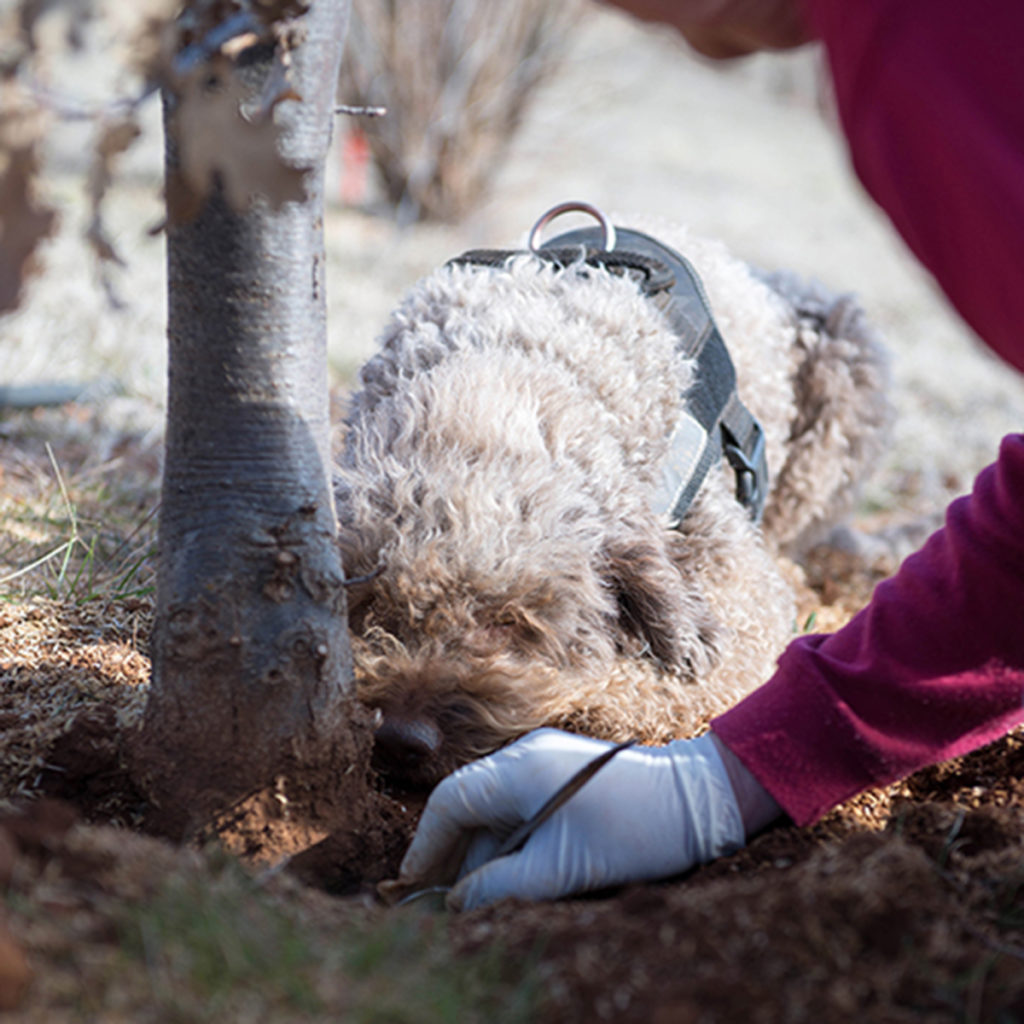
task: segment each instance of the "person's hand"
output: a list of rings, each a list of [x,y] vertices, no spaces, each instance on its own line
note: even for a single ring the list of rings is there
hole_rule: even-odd
[[[557,789],[611,744],[551,729],[541,729],[488,757],[465,766],[441,782],[428,801],[414,839],[402,863],[399,882],[405,890],[460,877],[447,899],[451,909],[471,909],[511,895],[537,901],[624,883],[668,877],[742,847],[745,837],[744,819],[714,738],[710,734],[695,740],[674,742],[662,748],[636,747],[621,751],[531,835],[520,852],[494,858],[499,845],[516,827],[533,816]]]
[[[809,41],[812,36],[803,15],[801,0],[608,0],[614,5],[644,20],[666,23],[676,28],[698,52],[713,58],[731,58],[763,50],[775,50],[793,48]]]

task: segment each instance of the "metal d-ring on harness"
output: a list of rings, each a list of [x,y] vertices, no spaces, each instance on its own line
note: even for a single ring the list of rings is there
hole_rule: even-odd
[[[666,513],[675,527],[679,525],[712,466],[724,456],[736,476],[736,498],[758,522],[764,507],[768,479],[763,429],[736,394],[736,371],[713,317],[704,288],[694,268],[684,257],[645,233],[613,226],[599,209],[583,202],[567,202],[550,209],[536,222],[529,235],[529,251],[561,268],[582,263],[636,276],[644,294],[661,309],[678,339],[678,348],[695,362],[694,383],[683,397],[684,411],[670,442],[669,454],[662,468],[662,483],[651,504],[655,512]],[[569,231],[539,246],[540,233],[550,221],[566,212],[584,212],[596,218],[600,226]],[[472,250],[455,259],[451,263],[502,266],[516,250]]]

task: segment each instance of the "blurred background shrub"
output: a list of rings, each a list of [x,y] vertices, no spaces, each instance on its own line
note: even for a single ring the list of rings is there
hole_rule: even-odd
[[[482,194],[536,87],[552,72],[565,52],[568,35],[581,11],[581,0],[354,0],[340,93],[347,104],[386,107],[386,116],[349,123],[349,130],[363,133],[386,199],[395,207],[400,221],[433,220],[452,221],[467,211]]]

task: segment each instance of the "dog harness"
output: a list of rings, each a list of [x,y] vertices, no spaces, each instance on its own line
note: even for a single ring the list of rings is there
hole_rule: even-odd
[[[735,497],[755,521],[761,520],[768,480],[763,429],[737,395],[735,369],[713,315],[703,286],[691,263],[676,251],[644,233],[611,225],[601,212],[588,204],[574,202],[557,205],[539,219],[530,233],[529,252],[561,268],[585,264],[636,277],[644,295],[660,309],[676,336],[678,350],[695,361],[695,381],[682,397],[683,413],[669,443],[669,453],[661,469],[661,483],[651,503],[656,514],[666,513],[674,527],[678,527],[712,466],[724,457],[735,475]],[[597,218],[601,226],[568,231],[541,246],[537,244],[540,230],[555,217],[570,211],[586,212]],[[453,264],[501,267],[522,250],[470,250],[449,262]]]

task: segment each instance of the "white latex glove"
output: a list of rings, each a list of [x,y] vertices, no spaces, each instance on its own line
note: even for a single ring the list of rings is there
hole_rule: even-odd
[[[678,741],[663,747],[635,747],[620,752],[529,837],[521,851],[492,860],[501,841],[523,822],[529,819],[563,783],[612,744],[550,729],[541,729],[488,757],[463,767],[440,783],[428,801],[414,839],[402,863],[399,882],[437,881],[469,840],[457,883],[447,898],[450,909],[470,909],[510,896],[539,900],[635,881],[664,878],[742,847],[745,839],[744,822],[727,772],[711,734],[695,740]]]

